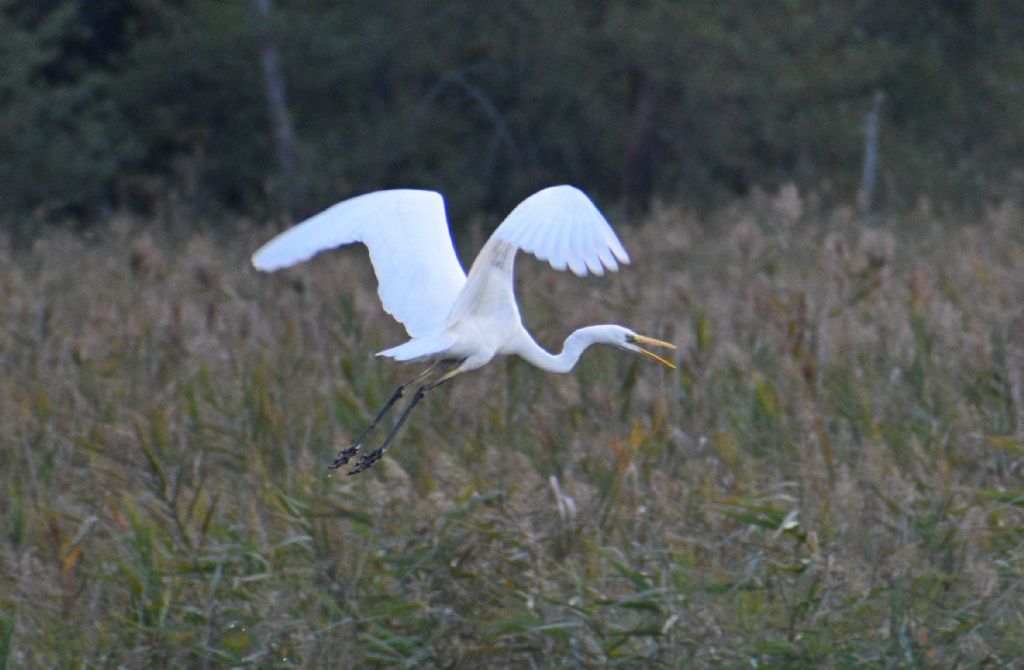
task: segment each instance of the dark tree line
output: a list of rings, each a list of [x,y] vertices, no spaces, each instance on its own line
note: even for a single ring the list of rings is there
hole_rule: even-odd
[[[609,199],[642,206],[655,195],[705,203],[791,180],[853,199],[862,173],[865,118],[878,92],[886,94],[879,121],[879,187],[875,199],[890,207],[910,204],[921,193],[974,201],[1019,187],[1024,138],[1024,18],[1018,0],[791,0],[755,3],[653,0],[630,3],[604,1],[478,2],[271,0],[0,0],[0,201],[6,218],[33,224],[71,216],[88,223],[119,207],[146,211],[169,196],[187,202],[198,214],[229,210],[260,214],[289,201],[300,214],[353,192],[398,184],[443,189],[455,207],[503,209],[535,187],[568,180]],[[285,147],[268,98],[267,44],[272,44],[294,139]]]

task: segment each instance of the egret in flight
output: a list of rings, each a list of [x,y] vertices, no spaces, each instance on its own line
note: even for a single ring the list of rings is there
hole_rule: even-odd
[[[626,251],[605,218],[583,192],[566,184],[543,189],[521,202],[491,235],[466,275],[454,251],[441,194],[430,191],[403,189],[379,191],[348,199],[276,236],[254,253],[252,263],[259,270],[272,271],[305,261],[321,251],[360,241],[368,248],[384,309],[404,325],[411,339],[377,354],[399,361],[430,361],[430,367],[399,387],[364,432],[352,445],[340,451],[330,467],[335,470],[354,458],[371,432],[410,386],[419,384],[414,396],[380,446],[360,457],[348,474],[361,473],[380,459],[413,409],[430,390],[460,374],[484,366],[496,356],[514,354],[547,371],[562,373],[570,371],[590,344],[604,344],[635,352],[668,366],[674,364],[642,346],[676,349],[673,344],[641,335],[620,325],[593,325],[576,330],[565,340],[561,354],[551,354],[538,345],[523,325],[513,288],[513,261],[518,250],[525,250],[559,270],[569,269],[577,275],[602,274],[630,261]]]

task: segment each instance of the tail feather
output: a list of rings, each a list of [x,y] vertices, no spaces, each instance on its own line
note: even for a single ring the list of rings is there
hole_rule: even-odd
[[[432,356],[445,352],[455,344],[455,339],[448,335],[433,335],[425,337],[414,338],[400,345],[378,352],[377,356],[389,357],[399,361],[409,361]]]

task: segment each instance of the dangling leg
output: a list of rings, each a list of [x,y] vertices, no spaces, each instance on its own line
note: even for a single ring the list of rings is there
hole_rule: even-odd
[[[455,376],[461,372],[461,366],[444,375],[436,381],[422,385],[418,388],[411,401],[402,413],[395,425],[388,434],[380,447],[363,455],[352,470],[346,474],[350,476],[357,474],[367,469],[380,460],[386,450],[390,445],[415,406],[421,401],[428,391],[432,390]]]
[[[392,396],[365,430],[352,445],[341,450],[333,461],[327,468],[336,469],[348,463],[355,455],[361,447],[364,441],[398,400],[403,397],[406,389],[428,377],[444,361],[438,360],[412,379],[400,385]]]

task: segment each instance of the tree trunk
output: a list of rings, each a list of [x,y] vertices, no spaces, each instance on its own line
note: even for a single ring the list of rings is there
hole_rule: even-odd
[[[268,114],[276,157],[283,181],[282,198],[283,209],[290,217],[295,218],[300,192],[297,144],[295,129],[287,109],[286,89],[282,73],[279,48],[270,25],[270,0],[250,0],[257,15],[257,22],[260,40],[260,47]]]
[[[654,174],[654,120],[657,97],[656,86],[645,70],[638,68],[631,73],[631,111],[629,123],[625,135],[624,158],[622,178],[622,194],[628,209],[646,208],[653,188]]]

